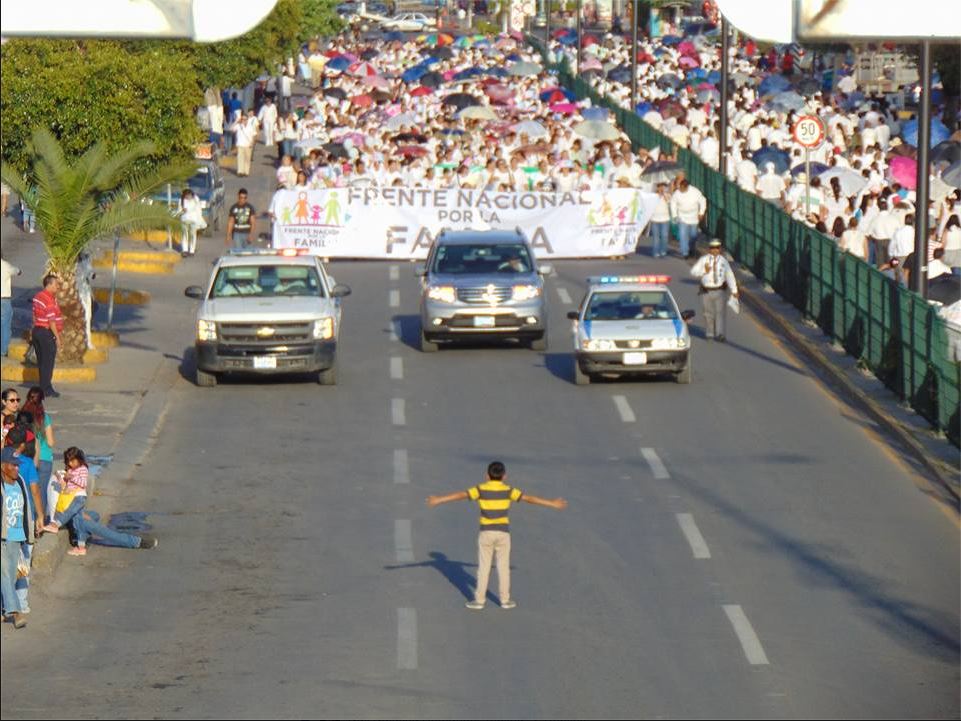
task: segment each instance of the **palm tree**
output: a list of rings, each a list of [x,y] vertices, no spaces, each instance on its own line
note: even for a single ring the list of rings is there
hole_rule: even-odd
[[[16,192],[33,212],[48,254],[47,271],[57,274],[61,280],[58,299],[64,318],[63,345],[59,355],[62,361],[81,363],[88,343],[83,308],[78,294],[76,271],[78,257],[94,240],[122,232],[179,227],[179,222],[164,204],[151,204],[138,201],[167,183],[180,180],[192,173],[193,165],[185,162],[168,164],[145,173],[137,170],[137,164],[153,154],[154,146],[148,142],[134,142],[126,149],[111,155],[102,143],[97,143],[78,158],[68,159],[58,141],[49,130],[41,128],[33,132],[30,146],[31,164],[25,175],[6,163],[2,164],[2,179]]]

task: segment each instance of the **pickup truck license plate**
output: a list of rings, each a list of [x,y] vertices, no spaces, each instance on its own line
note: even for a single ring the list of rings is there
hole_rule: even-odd
[[[623,354],[623,361],[625,365],[645,365],[647,362],[647,352],[629,352]]]
[[[474,327],[495,327],[495,316],[474,316]]]
[[[277,365],[277,360],[275,356],[255,356],[253,359],[253,365],[254,369],[276,369]]]

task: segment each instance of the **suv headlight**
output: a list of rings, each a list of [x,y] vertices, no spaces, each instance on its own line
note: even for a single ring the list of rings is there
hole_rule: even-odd
[[[616,350],[616,345],[613,340],[603,339],[587,339],[582,342],[583,349],[589,351],[611,351]]]
[[[428,288],[428,298],[447,303],[456,303],[456,291],[454,287],[450,286],[433,286]]]
[[[313,327],[313,339],[324,340],[333,338],[333,318],[329,317],[325,317],[314,321]]]
[[[198,320],[197,335],[197,340],[209,342],[210,341],[217,341],[217,330],[215,322],[202,319]]]
[[[515,301],[525,301],[533,299],[539,296],[542,290],[536,285],[514,285],[512,291],[512,299]]]

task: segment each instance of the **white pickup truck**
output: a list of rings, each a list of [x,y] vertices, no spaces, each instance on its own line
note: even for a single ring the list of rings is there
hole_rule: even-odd
[[[295,373],[316,373],[321,385],[336,385],[336,349],[342,316],[341,299],[351,293],[349,286],[337,285],[318,258],[292,250],[234,252],[222,257],[216,262],[206,287],[190,286],[185,291],[185,296],[201,300],[196,319],[196,380],[198,386],[210,387],[216,385],[219,374],[231,372],[262,374]]]

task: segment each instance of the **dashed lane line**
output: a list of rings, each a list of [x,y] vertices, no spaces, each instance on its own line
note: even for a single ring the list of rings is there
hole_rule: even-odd
[[[723,606],[724,611],[732,625],[748,661],[752,665],[768,665],[769,661],[757,635],[740,605],[728,604]]]
[[[395,520],[395,550],[397,563],[414,563],[414,555],[412,537],[412,524],[410,520],[403,519],[401,520]]]
[[[394,308],[398,308],[400,305],[400,291],[396,289],[392,289],[389,293],[389,307]]]
[[[399,265],[389,265],[389,278],[391,281],[395,281],[399,280]]]
[[[699,560],[712,558],[709,549],[700,531],[695,522],[692,514],[688,513],[678,513],[676,517],[682,532],[690,545],[694,558]]]
[[[394,380],[402,380],[404,375],[403,364],[403,359],[400,357],[390,357],[390,377]]]
[[[666,479],[670,478],[670,474],[656,452],[653,448],[641,448],[641,454],[647,462],[653,474],[656,479]]]
[[[613,396],[613,401],[623,422],[626,423],[632,423],[636,422],[636,417],[627,400],[624,396],[620,395]]]
[[[556,289],[557,294],[562,303],[566,305],[570,305],[572,303],[572,299],[567,289],[561,286],[557,286]]]
[[[393,455],[393,474],[395,484],[408,484],[410,481],[409,464],[408,451],[405,449],[395,449]]]
[[[391,417],[393,425],[400,426],[406,425],[405,407],[405,403],[404,399],[395,398],[391,400]]]

